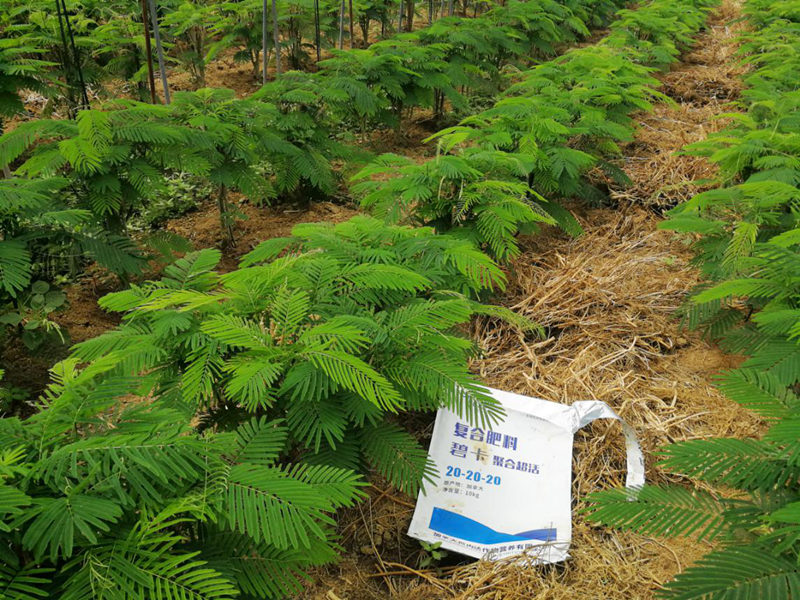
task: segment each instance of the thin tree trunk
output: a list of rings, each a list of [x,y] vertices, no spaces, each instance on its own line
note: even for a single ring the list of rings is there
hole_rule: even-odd
[[[405,0],[400,0],[398,12],[398,18],[397,33],[402,32],[403,21],[404,13],[404,8]]]
[[[220,186],[218,196],[218,206],[220,214],[220,223],[225,245],[233,246],[235,242],[232,218],[228,210],[227,201],[227,192],[226,187],[224,184]]]
[[[353,49],[354,45],[354,29],[353,6],[353,0],[349,0],[349,23],[350,45],[350,49]]]
[[[206,72],[206,64],[204,59],[205,53],[205,32],[203,28],[199,26],[192,28],[194,35],[192,38],[197,60],[196,66],[198,75],[198,83],[199,87],[206,87],[206,80],[205,76]]]
[[[367,48],[368,44],[369,29],[371,21],[367,16],[360,18],[359,23],[362,33],[362,47]]]
[[[151,20],[159,66],[160,73],[164,96],[165,104],[170,104],[170,95],[165,66],[157,12],[155,0],[149,0],[149,4],[151,15]]]
[[[448,0],[448,16],[453,16],[454,14],[454,0]]]
[[[432,23],[434,8],[434,0],[428,0],[428,25],[430,26]]]
[[[273,35],[274,41],[274,45],[276,53],[275,57],[276,73],[276,77],[281,74],[281,65],[280,40],[278,24],[278,17],[276,0],[272,0]]]
[[[415,10],[414,9],[414,0],[408,0],[408,4],[406,8],[406,31],[410,32],[413,31],[413,22]]]
[[[84,80],[82,68],[80,62],[80,56],[76,46],[72,29],[66,5],[65,0],[61,0],[61,9],[66,27],[67,34],[69,38],[75,67],[77,73],[81,91],[83,104],[82,108],[88,109],[90,107],[86,85]],[[58,8],[58,0],[57,1]]]
[[[145,47],[145,58],[148,69],[148,80],[150,89],[151,103],[156,104],[156,94],[154,76],[153,60],[147,11],[147,0],[141,0],[141,8],[143,24]]]
[[[339,14],[339,19],[338,42],[338,47],[341,51],[343,48],[344,21],[345,7],[345,0],[341,0]]]
[[[268,58],[267,50],[268,48],[268,42],[267,44],[268,35],[267,0],[263,0],[262,5],[262,85],[267,84]]]
[[[317,62],[321,61],[321,39],[320,16],[320,11],[319,0],[314,0],[314,13],[315,35],[315,44],[316,48]]]

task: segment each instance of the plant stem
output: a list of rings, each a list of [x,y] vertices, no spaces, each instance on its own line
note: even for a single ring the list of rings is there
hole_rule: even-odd
[[[228,210],[227,197],[227,190],[224,184],[220,186],[218,196],[218,206],[220,214],[220,220],[221,230],[223,234],[223,243],[227,246],[231,246],[235,245],[234,232],[233,227],[232,218]]]
[[[141,0],[141,8],[144,34],[145,48],[145,56],[148,69],[148,79],[150,90],[151,103],[156,104],[156,97],[153,61],[147,10],[147,0]]]

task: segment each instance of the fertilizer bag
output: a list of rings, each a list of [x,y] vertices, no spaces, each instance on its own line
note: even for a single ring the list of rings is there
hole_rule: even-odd
[[[622,422],[627,452],[627,487],[636,489],[644,484],[644,465],[641,450],[634,432],[602,401],[580,401],[567,405],[492,389],[487,390],[503,407],[507,415],[490,429],[477,427],[447,409],[440,409],[437,414],[429,454],[439,473],[436,485],[428,485],[420,492],[408,533],[412,537],[430,543],[440,543],[442,548],[473,557],[495,560],[524,553],[530,563],[539,564],[558,562],[567,558],[571,537],[571,474],[573,439],[575,432],[596,419],[609,418]]]

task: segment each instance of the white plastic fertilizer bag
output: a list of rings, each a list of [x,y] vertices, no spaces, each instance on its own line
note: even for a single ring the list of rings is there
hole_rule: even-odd
[[[622,419],[602,401],[581,401],[566,405],[497,390],[489,389],[489,393],[505,408],[506,417],[488,431],[474,426],[447,409],[440,409],[437,415],[429,454],[440,473],[436,486],[428,484],[420,494],[408,533],[411,537],[431,543],[440,542],[442,548],[477,558],[495,560],[523,553],[531,563],[552,563],[567,559],[571,536],[571,472],[573,437],[576,431],[598,418]],[[644,484],[644,465],[641,450],[633,430],[622,422],[627,450],[627,487],[638,488]]]

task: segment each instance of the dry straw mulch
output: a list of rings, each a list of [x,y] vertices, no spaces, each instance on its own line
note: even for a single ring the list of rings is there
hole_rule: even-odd
[[[662,91],[676,102],[672,105],[658,104],[651,113],[639,117],[640,128],[634,141],[623,146],[623,159],[618,163],[633,181],[633,185],[624,188],[616,187],[610,192],[613,199],[661,208],[669,208],[712,186],[711,180],[716,176],[716,169],[702,157],[676,154],[678,150],[689,144],[703,140],[709,135],[724,128],[729,120],[717,116],[735,109],[731,103],[737,99],[742,87],[741,76],[744,72],[737,55],[736,37],[742,32],[743,23],[736,20],[740,11],[737,0],[725,0],[719,10],[710,18],[708,30],[699,39],[694,48],[683,57],[679,65],[660,78],[662,82]]]
[[[682,147],[722,127],[723,123],[714,119],[738,93],[740,71],[735,61],[734,29],[727,24],[739,13],[735,0],[727,0],[711,20],[711,27],[679,66],[663,76],[664,89],[677,103],[640,116],[641,126],[634,141],[625,147],[623,165],[634,184],[611,192],[623,209],[593,209],[579,216],[587,233],[572,241],[553,231],[528,241],[510,276],[509,289],[496,301],[542,324],[548,335],[537,340],[493,320],[475,324],[473,334],[484,353],[472,366],[483,381],[494,387],[566,403],[581,399],[603,399],[638,432],[647,460],[647,477],[651,483],[687,483],[658,469],[653,453],[670,442],[716,436],[751,437],[762,432],[763,422],[723,396],[711,385],[715,373],[735,365],[738,358],[725,355],[696,334],[683,330],[674,314],[698,280],[685,244],[669,232],[660,230],[652,209],[675,205],[703,188],[691,181],[715,176],[714,168],[703,159],[674,155]],[[572,558],[561,565],[523,569],[512,564],[480,562],[423,571],[415,568],[420,547],[404,536],[413,508],[413,500],[395,495],[380,485],[370,490],[370,501],[343,517],[343,543],[350,552],[341,564],[313,574],[315,580],[302,597],[309,600],[422,599],[495,600],[648,599],[677,573],[709,551],[711,545],[687,540],[655,539],[592,526],[578,513],[588,492],[623,485],[625,470],[624,444],[619,424],[598,422],[576,435],[574,462]],[[422,438],[430,433],[421,426]]]

